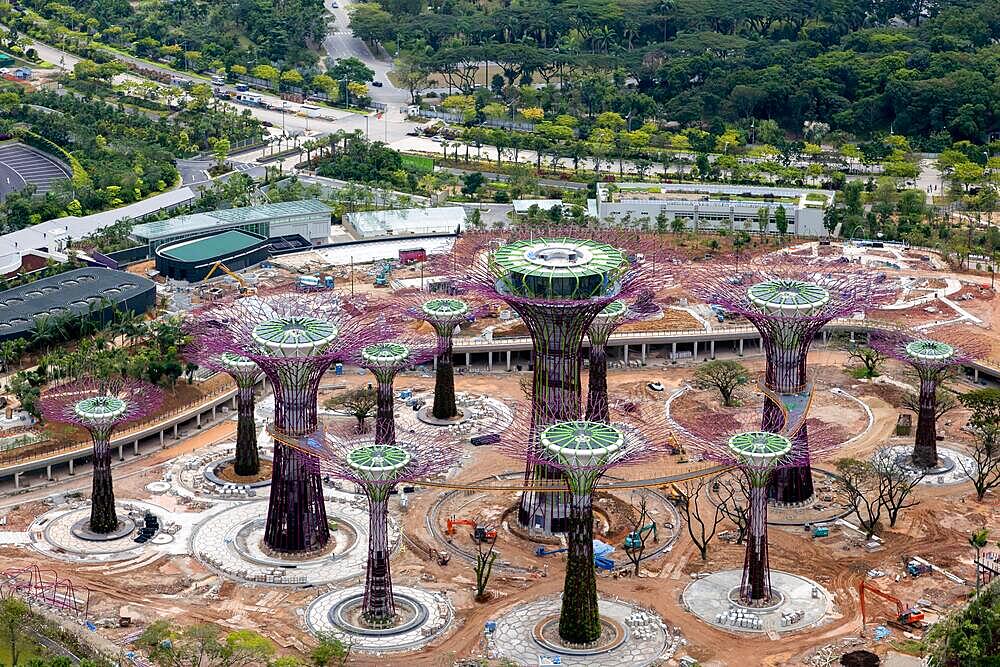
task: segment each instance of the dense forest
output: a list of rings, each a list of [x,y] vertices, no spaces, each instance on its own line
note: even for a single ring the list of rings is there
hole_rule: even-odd
[[[749,126],[752,119],[775,119],[788,131],[800,133],[806,121],[818,121],[859,136],[891,131],[912,137],[915,148],[938,150],[957,140],[987,142],[1000,125],[1000,3],[975,0],[789,0],[519,0],[509,3],[438,0],[430,7],[418,0],[385,0],[355,6],[350,27],[360,37],[403,49],[402,72],[408,81],[428,75],[464,93],[483,83],[517,107],[539,105],[551,116],[562,113],[591,116],[610,110],[625,116],[718,127],[725,123]],[[532,93],[523,84],[550,84]]]
[[[163,57],[172,60],[177,57],[196,67],[207,67],[217,61],[221,66],[254,64],[260,62],[291,66],[313,64],[317,55],[309,49],[309,43],[320,41],[325,33],[322,0],[227,0],[216,2],[201,0],[152,0],[136,3],[125,0],[78,0],[62,3],[45,0],[28,0],[25,4],[43,16],[76,31],[93,35],[105,43],[127,48],[139,55],[152,58]]]

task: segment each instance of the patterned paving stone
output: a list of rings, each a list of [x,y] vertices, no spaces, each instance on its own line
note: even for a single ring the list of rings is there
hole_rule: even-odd
[[[80,503],[68,508],[63,507],[49,511],[35,519],[28,531],[32,547],[43,554],[57,559],[98,563],[134,559],[154,545],[148,544],[139,544],[133,541],[134,533],[115,540],[91,541],[79,538],[71,532],[72,526],[79,521],[90,519],[90,503]],[[131,516],[138,526],[146,510],[154,511],[163,520],[163,509],[138,501],[122,501],[115,504],[120,517]]]

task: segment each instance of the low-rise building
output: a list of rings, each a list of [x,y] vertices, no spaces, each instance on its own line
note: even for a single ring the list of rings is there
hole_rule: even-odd
[[[170,279],[197,282],[202,280],[215,269],[218,262],[234,272],[262,262],[268,258],[270,249],[269,241],[262,236],[238,230],[229,230],[220,233],[181,241],[160,246],[155,252],[155,265],[160,274]],[[221,271],[215,271],[215,275],[221,275]]]
[[[675,219],[683,220],[686,229],[708,231],[720,230],[759,232],[760,210],[767,209],[769,222],[767,231],[773,233],[778,231],[775,225],[775,215],[779,208],[784,209],[788,226],[787,233],[804,236],[827,236],[824,224],[825,209],[833,203],[834,192],[827,190],[740,185],[704,184],[614,183],[598,183],[596,204],[598,219],[611,223],[656,226],[657,217],[664,214],[668,225]]]
[[[415,208],[358,212],[345,215],[345,223],[361,238],[371,238],[376,237],[433,234],[454,234],[460,232],[466,221],[465,209],[460,206],[432,208]]]

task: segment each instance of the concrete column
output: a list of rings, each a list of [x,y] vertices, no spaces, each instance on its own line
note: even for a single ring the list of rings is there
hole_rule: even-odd
[[[46,478],[50,481],[52,481],[53,477],[52,476],[52,468],[51,464],[46,466]]]
[[[974,383],[978,383],[979,381],[979,372],[978,368],[973,367],[973,379]]]
[[[124,454],[123,456],[124,449],[124,445],[122,442],[118,447],[118,455],[119,461],[124,461]]]
[[[623,346],[624,362],[624,363],[627,368],[629,361],[629,345],[627,344]]]
[[[693,344],[693,353],[692,357],[695,361],[697,360],[698,352],[698,341],[694,341]]]
[[[744,341],[741,337],[738,341],[738,354],[741,358],[743,355]]]
[[[161,449],[165,448],[165,443],[164,432],[162,429],[159,433],[159,437],[160,445]],[[135,454],[138,454],[137,450]]]
[[[75,472],[74,460],[70,459],[68,462],[69,474],[74,476]]]
[[[471,353],[467,352],[466,354],[465,352],[465,364],[467,368],[471,366]]]
[[[647,361],[647,343],[643,343],[641,346],[641,360],[643,365],[645,365]]]
[[[436,372],[436,370],[438,365],[437,356],[435,356],[433,360],[433,367]]]
[[[710,357],[713,361],[715,358],[715,341],[711,339],[710,344]]]
[[[14,477],[15,488],[18,489],[20,488],[20,482],[21,474],[19,471],[18,473],[14,473],[13,479]]]
[[[676,341],[671,343],[671,356],[670,360],[672,364],[676,363],[677,345]]]
[[[507,350],[506,353],[506,370],[510,372],[512,365],[512,354],[511,350]]]
[[[826,329],[822,330],[822,337],[823,343],[827,343],[829,337],[829,333]]]
[[[201,423],[202,419],[202,415],[199,411],[196,416],[196,428],[201,429],[202,425]]]
[[[489,350],[487,360],[488,358],[488,370],[491,371],[493,370],[493,364],[492,351],[490,351]]]
[[[178,425],[176,422],[173,426],[173,437],[175,440],[180,438],[179,437],[178,429]]]
[[[217,414],[217,406],[213,405],[212,410],[212,418],[213,422],[216,418]]]

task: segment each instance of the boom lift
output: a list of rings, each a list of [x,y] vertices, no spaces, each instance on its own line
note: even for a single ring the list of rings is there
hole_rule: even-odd
[[[899,599],[892,595],[878,589],[867,581],[862,581],[859,585],[860,604],[863,624],[862,633],[864,633],[866,624],[865,593],[866,590],[895,604],[897,612],[896,623],[904,627],[920,627],[924,618],[923,612],[918,607],[913,607],[907,608]]]

